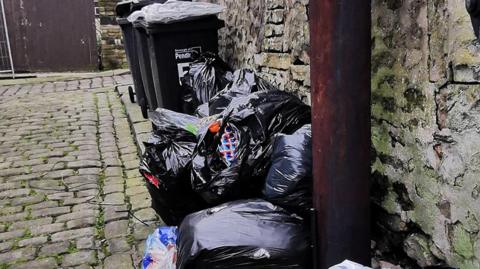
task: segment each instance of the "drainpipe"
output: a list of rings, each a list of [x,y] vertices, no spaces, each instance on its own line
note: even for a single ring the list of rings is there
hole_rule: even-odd
[[[312,94],[313,169],[314,181],[314,204],[316,211],[316,260],[319,268],[324,269],[348,259],[366,265],[370,265],[370,235],[369,190],[371,136],[370,123],[370,91],[371,31],[371,1],[347,0],[311,0],[309,8],[311,49],[310,47]]]

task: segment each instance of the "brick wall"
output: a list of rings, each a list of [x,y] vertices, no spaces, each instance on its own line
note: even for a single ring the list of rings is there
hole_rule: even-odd
[[[123,41],[121,29],[116,22],[115,13],[115,6],[118,1],[114,0],[96,0],[96,15],[97,37],[102,66],[103,69],[110,69],[123,68],[127,67],[127,63],[123,45]]]
[[[226,7],[226,11],[220,16],[226,22],[226,27],[220,31],[220,55],[235,68],[248,67],[261,72],[264,77],[283,90],[295,92],[306,102],[310,104],[310,78],[308,50],[309,46],[309,34],[307,10],[308,6],[308,0],[280,0],[258,1],[239,0],[235,1],[227,0],[210,0]]]
[[[306,102],[310,103],[309,55],[308,57],[309,39],[308,19],[307,14],[308,0],[280,0],[256,1],[240,0],[236,1],[226,0],[210,0],[226,6],[226,10],[220,17],[226,21],[226,27],[220,31],[220,55],[235,68],[248,67],[261,72],[264,77],[283,90],[295,92]],[[97,14],[97,34],[103,69],[126,67],[126,61],[120,29],[115,20],[115,10],[116,0],[96,0]]]

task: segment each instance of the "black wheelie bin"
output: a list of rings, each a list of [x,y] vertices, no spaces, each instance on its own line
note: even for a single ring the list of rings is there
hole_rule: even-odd
[[[148,46],[147,36],[144,29],[139,26],[142,19],[133,22],[135,39],[137,51],[137,56],[140,68],[140,71],[142,82],[147,93],[153,99],[151,103],[151,110],[158,108],[158,103],[155,91],[152,73],[150,57]]]
[[[128,89],[131,102],[136,100],[141,109],[144,118],[148,118],[148,109],[154,109],[157,107],[156,98],[150,95],[155,91],[148,91],[148,89],[144,83],[141,73],[141,66],[138,59],[137,44],[135,40],[134,29],[132,23],[128,21],[127,17],[133,12],[147,5],[155,3],[162,3],[167,0],[145,0],[139,2],[127,1],[119,2],[116,6],[117,22],[121,28],[124,40],[124,46],[134,85],[135,92],[130,85]]]
[[[216,15],[210,15],[206,16],[194,17],[168,23],[163,23],[152,21],[147,21],[147,18],[138,20],[133,24],[136,30],[137,44],[143,55],[139,57],[142,66],[148,68],[148,58],[151,66],[151,75],[158,107],[164,108],[178,112],[186,113],[183,108],[183,93],[180,81],[184,74],[189,68],[189,64],[193,62],[201,53],[206,52],[218,53],[218,30],[224,26],[224,22],[218,19]]]

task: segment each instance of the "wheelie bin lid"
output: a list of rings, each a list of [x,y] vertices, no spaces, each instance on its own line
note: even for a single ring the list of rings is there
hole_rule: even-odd
[[[143,12],[144,18],[147,23],[171,24],[184,21],[195,20],[201,18],[219,14],[225,10],[223,6],[217,4],[202,2],[194,2],[184,1],[170,0],[162,4],[154,4],[146,6],[140,10]]]
[[[148,5],[156,3],[163,3],[167,1],[168,0],[129,0],[125,1],[122,1],[116,4],[116,8],[115,9],[117,17],[118,18],[126,18],[133,12],[137,10],[139,10]]]
[[[133,24],[135,28],[143,28],[147,34],[163,33],[170,32],[177,32],[194,31],[206,29],[219,29],[225,26],[225,24],[223,20],[218,19],[215,15],[210,15],[212,16],[203,17],[185,21],[182,21],[170,24],[158,23],[150,23],[142,19],[136,20]]]

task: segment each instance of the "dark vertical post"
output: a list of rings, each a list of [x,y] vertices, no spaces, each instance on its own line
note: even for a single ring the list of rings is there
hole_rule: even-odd
[[[311,0],[309,9],[311,48],[311,61],[313,136],[314,205],[317,211],[317,256],[320,269],[325,269],[346,259],[367,265],[370,264],[370,239],[369,190],[371,134],[370,127],[370,68],[371,46],[371,1],[347,0]]]

